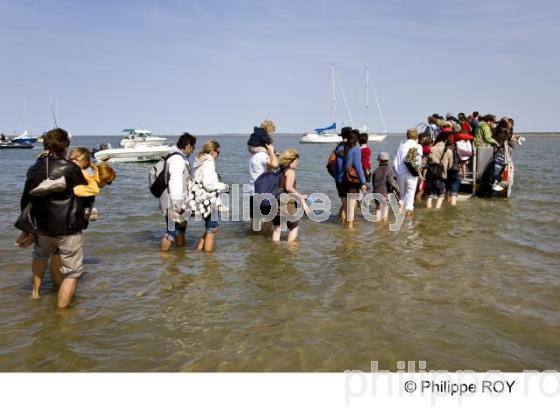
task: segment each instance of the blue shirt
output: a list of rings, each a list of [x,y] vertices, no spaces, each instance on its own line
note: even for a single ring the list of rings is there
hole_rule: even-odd
[[[340,180],[337,177],[337,182],[342,182],[346,180],[345,175],[345,168],[349,168],[353,167],[356,169],[359,179],[361,185],[366,184],[365,176],[362,165],[361,160],[361,151],[359,146],[355,144],[355,146],[348,150],[347,155],[343,159],[343,166],[341,171]],[[338,164],[338,157],[337,159],[337,166]],[[342,146],[342,151],[344,148]]]
[[[339,144],[334,150],[337,155],[336,160],[334,173],[334,177],[337,184],[343,183],[342,182],[344,175],[344,157],[343,159],[344,144]]]

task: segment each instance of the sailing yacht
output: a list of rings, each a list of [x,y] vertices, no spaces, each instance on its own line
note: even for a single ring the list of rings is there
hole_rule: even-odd
[[[335,65],[331,64],[332,97],[333,122],[330,126],[322,128],[317,128],[312,132],[306,134],[301,138],[300,143],[337,143],[342,141],[342,137],[337,134],[336,113],[336,76]]]
[[[365,124],[361,131],[364,132],[368,132],[369,141],[382,141],[387,137],[387,132],[384,120],[382,114],[378,98],[370,76],[368,66],[366,66],[366,94],[365,117]],[[337,131],[336,110],[336,85],[338,82],[342,95],[344,105],[352,127],[354,129],[354,124],[344,95],[344,91],[337,80],[335,65],[331,63],[332,93],[332,102],[333,122],[330,126],[323,128],[317,128],[312,132],[306,134],[301,138],[300,143],[337,143],[342,141],[342,137],[338,135]],[[381,121],[383,125],[383,133],[369,133],[368,127],[369,90],[371,86],[373,93],[378,108]]]
[[[379,142],[384,140],[387,135],[387,131],[385,122],[382,113],[379,101],[369,73],[369,69],[367,65],[365,66],[366,76],[366,89],[365,112],[365,123],[362,131],[368,134],[368,140],[374,142]],[[383,128],[383,133],[372,133],[368,132],[368,118],[369,96],[369,89],[371,85],[373,93],[374,98],[377,106],[380,118]]]
[[[31,135],[30,136],[28,132],[27,115],[27,110],[26,101],[24,98],[24,111],[25,125],[25,129],[22,133],[15,137],[10,140],[16,143],[31,144],[33,144],[37,142],[37,138]]]

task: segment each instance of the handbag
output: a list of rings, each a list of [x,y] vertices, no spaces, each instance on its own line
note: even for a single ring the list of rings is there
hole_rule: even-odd
[[[447,146],[443,152],[438,163],[433,162],[429,162],[427,165],[427,175],[428,179],[433,180],[439,180],[443,179],[443,164],[441,163],[445,154],[447,150]]]
[[[211,213],[213,207],[218,204],[219,192],[217,191],[207,191],[201,182],[193,180],[190,180],[188,184],[186,195],[183,208],[186,210],[189,215],[198,214],[205,218]]]
[[[359,184],[360,182],[358,174],[354,166],[351,167],[346,167],[345,170],[345,176],[348,183],[353,184]]]
[[[16,228],[24,232],[31,233],[35,233],[36,229],[36,225],[31,215],[31,201],[26,206],[21,212],[16,221],[14,225]]]
[[[404,159],[404,163],[411,175],[415,177],[419,176],[420,172],[419,173],[420,163],[419,165],[417,159],[418,153],[416,145],[415,147],[410,147]],[[401,145],[402,147],[402,142]]]

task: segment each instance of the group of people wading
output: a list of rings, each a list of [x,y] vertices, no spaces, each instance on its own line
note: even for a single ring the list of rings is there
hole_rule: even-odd
[[[479,116],[477,111],[468,116],[460,113],[456,119],[450,112],[444,118],[435,113],[429,117],[425,129],[419,132],[416,128],[408,130],[392,161],[388,152],[380,152],[377,167],[372,167],[368,135],[349,127],[341,128],[342,141],[329,156],[327,168],[334,180],[337,192],[342,204],[339,210],[339,221],[350,228],[354,226],[355,211],[360,195],[370,190],[385,201],[376,200],[376,221],[386,220],[388,216],[388,195],[395,194],[399,200],[400,213],[412,214],[415,201],[426,197],[426,207],[440,208],[446,195],[450,204],[454,205],[469,161],[477,147],[494,146],[495,159],[491,190],[501,191],[500,177],[504,163],[498,160],[504,147],[521,138],[513,134],[513,119],[503,117],[498,123],[493,115]],[[53,282],[59,287],[57,307],[65,308],[70,304],[83,269],[82,231],[98,216],[93,202],[102,187],[110,185],[116,176],[114,170],[106,164],[92,164],[90,152],[85,148],[76,148],[69,152],[70,138],[65,130],[57,128],[45,133],[44,151],[29,169],[21,200],[21,213],[15,226],[23,232],[15,243],[22,248],[33,244],[33,298],[38,298],[43,275],[49,264]],[[213,140],[206,141],[190,166],[189,158],[196,148],[196,137],[184,132],[164,161],[165,188],[159,199],[160,214],[165,217],[165,232],[160,242],[160,251],[167,252],[173,244],[184,247],[188,215],[197,211],[203,216],[205,231],[195,246],[198,251],[212,252],[219,224],[217,216],[223,207],[218,194],[228,192],[229,186],[222,182],[216,170],[216,162],[220,155],[220,144]],[[248,141],[249,164],[250,217],[265,216],[272,222],[272,242],[280,242],[282,233],[281,208],[289,215],[295,215],[299,208],[309,215],[308,195],[298,191],[296,174],[300,156],[295,149],[286,149],[280,155],[275,152],[272,137],[276,129],[272,121],[266,120],[255,128]],[[257,194],[266,176],[275,185],[271,192],[286,194],[288,198],[284,208],[259,200]],[[287,219],[287,242],[295,242],[298,236],[299,220]]]
[[[337,191],[342,203],[339,215],[341,223],[353,227],[354,211],[360,196],[347,194],[368,191],[367,183],[371,181],[373,193],[381,193],[386,199],[388,193],[393,193],[399,197],[400,210],[408,215],[413,212],[415,202],[426,198],[426,208],[436,208],[441,208],[446,196],[449,204],[455,206],[461,185],[478,147],[492,146],[494,155],[490,170],[489,184],[491,191],[502,191],[501,177],[506,165],[504,154],[505,145],[513,146],[514,141],[520,143],[520,137],[513,134],[514,119],[504,117],[499,122],[494,115],[488,114],[482,117],[476,111],[468,116],[461,112],[456,118],[451,112],[444,118],[436,113],[427,118],[427,124],[423,130],[412,128],[407,130],[405,140],[399,145],[391,167],[389,154],[382,151],[378,157],[379,165],[372,173],[370,164],[371,151],[367,144],[367,135],[349,127],[343,128],[340,134],[343,140],[335,149],[329,158],[327,167],[334,178]],[[377,203],[377,220],[386,219],[388,214],[380,215],[380,204]]]

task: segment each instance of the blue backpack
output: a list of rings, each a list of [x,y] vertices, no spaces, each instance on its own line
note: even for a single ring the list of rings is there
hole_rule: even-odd
[[[267,171],[263,173],[256,179],[254,184],[255,188],[255,194],[270,194],[276,197],[280,194],[281,176],[282,172],[279,170],[274,170],[272,171]],[[271,206],[270,202],[266,199],[262,199],[260,204],[266,206]]]

